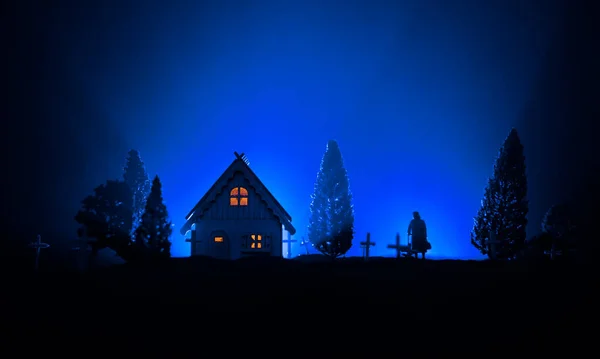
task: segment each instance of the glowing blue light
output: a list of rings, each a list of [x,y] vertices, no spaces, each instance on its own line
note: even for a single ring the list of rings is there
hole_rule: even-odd
[[[143,33],[117,31],[113,37],[134,45],[144,38],[143,46],[116,46],[117,52],[96,51],[95,59],[73,56],[72,77],[87,83],[86,94],[92,103],[90,112],[74,118],[102,113],[112,124],[129,148],[139,148],[150,174],[159,173],[172,220],[178,225],[230,163],[233,151],[245,151],[255,172],[292,217],[298,239],[305,237],[309,204],[315,178],[328,139],[339,140],[354,197],[356,237],[350,255],[361,255],[358,243],[370,232],[374,241],[373,255],[394,256],[385,246],[394,242],[397,231],[404,237],[412,211],[419,210],[427,223],[432,247],[431,255],[465,258],[479,257],[468,236],[496,153],[510,125],[517,120],[529,93],[532,63],[530,41],[512,42],[516,27],[510,22],[487,17],[485,21],[501,23],[493,41],[482,42],[472,35],[480,21],[456,21],[454,17],[439,17],[436,8],[406,6],[402,1],[393,6],[369,2],[348,11],[340,11],[337,2],[322,2],[308,6],[279,6],[276,17],[270,7],[256,5],[252,11],[233,11],[227,6],[215,6],[214,14],[194,5],[176,17],[178,33],[170,36],[147,33],[156,21],[154,16],[139,17],[134,28],[145,29]],[[514,50],[517,60],[500,69],[496,60],[500,45]],[[172,251],[175,256],[189,255],[189,243],[175,230]],[[106,179],[104,171],[91,181],[90,187]],[[298,241],[293,244],[293,253],[306,253]],[[115,173],[120,172],[121,159],[114,158]],[[210,17],[198,22],[198,14],[210,13]],[[104,163],[104,154],[89,163]],[[85,48],[83,42],[71,48]],[[413,24],[405,28],[397,24]],[[475,19],[492,15],[485,13]]]

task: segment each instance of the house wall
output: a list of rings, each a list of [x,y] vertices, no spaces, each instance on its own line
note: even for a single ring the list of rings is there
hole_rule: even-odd
[[[227,247],[228,258],[237,259],[245,255],[262,254],[274,256],[282,256],[282,225],[278,218],[271,212],[242,174],[238,172],[218,196],[212,206],[195,221],[195,231],[192,242],[192,255],[223,256],[220,248],[217,243],[213,243],[215,234],[219,235],[224,234]],[[229,192],[233,187],[245,187],[248,191],[248,206],[229,206]],[[250,234],[260,234],[263,238],[263,248],[249,248],[249,238]],[[267,241],[270,246],[265,246]]]
[[[218,232],[225,232],[224,238],[227,242],[228,252],[228,258],[235,259],[255,254],[268,254],[272,256],[282,256],[281,235],[281,224],[276,220],[209,220],[197,222],[195,237],[195,255],[217,256],[217,251],[213,250],[213,234],[220,235]],[[263,238],[262,242],[269,241],[270,245],[268,248],[264,246],[260,249],[256,249],[249,248],[249,236],[252,234],[260,234]]]

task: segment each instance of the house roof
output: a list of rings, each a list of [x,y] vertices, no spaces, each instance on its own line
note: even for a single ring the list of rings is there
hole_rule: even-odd
[[[282,206],[262,182],[249,166],[244,155],[234,152],[236,158],[211,187],[186,216],[186,222],[181,228],[180,232],[183,236],[190,229],[194,218],[200,216],[211,207],[216,198],[228,184],[230,179],[238,172],[242,172],[246,178],[262,200],[265,201],[268,207],[279,219],[289,233],[293,235],[296,231],[291,223],[292,219],[288,212]]]

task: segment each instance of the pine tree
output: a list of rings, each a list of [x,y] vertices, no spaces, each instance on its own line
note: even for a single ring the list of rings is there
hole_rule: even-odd
[[[123,176],[125,183],[129,186],[133,196],[132,209],[133,216],[132,221],[132,229],[131,233],[133,239],[134,238],[135,230],[139,226],[145,206],[145,202],[150,190],[150,182],[143,162],[138,151],[133,149],[128,152],[128,155]]]
[[[474,225],[471,235],[471,242],[482,254],[499,259],[513,259],[519,251],[523,249],[525,244],[528,207],[527,192],[527,183],[524,152],[524,148],[520,141],[517,131],[513,128],[505,140],[499,152],[494,168],[493,176],[489,180],[480,209],[474,220]],[[495,240],[493,245],[489,240]],[[490,248],[495,248],[491,253]]]
[[[136,231],[136,244],[138,248],[146,248],[145,252],[152,257],[170,257],[170,251],[171,243],[169,239],[172,233],[172,225],[168,217],[167,208],[163,201],[162,192],[162,186],[159,178],[157,175],[153,181],[150,193],[147,199],[144,212],[141,218],[141,222]]]
[[[327,145],[314,186],[314,192],[311,197],[310,216],[308,230],[308,239],[317,250],[334,258],[346,253],[351,248],[354,231],[354,211],[347,172],[344,166],[342,156],[337,142],[331,139]]]

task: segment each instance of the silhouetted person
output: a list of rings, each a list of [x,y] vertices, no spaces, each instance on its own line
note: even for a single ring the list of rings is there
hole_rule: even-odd
[[[412,234],[412,250],[416,251],[418,257],[418,253],[422,253],[422,258],[425,258],[425,253],[429,248],[429,244],[427,240],[427,230],[425,222],[420,216],[419,212],[415,211],[413,214],[413,218],[410,223],[408,227],[408,235],[411,236]]]

